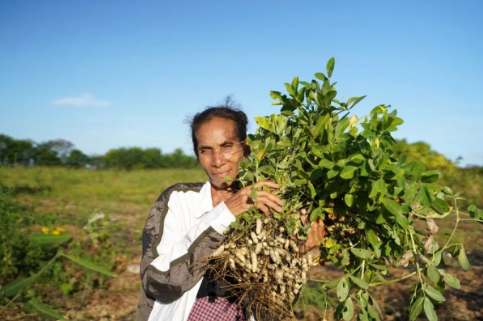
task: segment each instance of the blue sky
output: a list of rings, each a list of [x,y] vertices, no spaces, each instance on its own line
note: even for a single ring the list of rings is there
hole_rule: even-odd
[[[59,138],[67,139],[88,154],[104,153],[111,148],[125,146],[158,147],[168,153],[178,147],[191,154],[189,129],[184,120],[206,106],[222,101],[227,94],[233,94],[250,118],[277,112],[277,106],[271,106],[270,90],[284,91],[283,83],[297,76],[310,82],[315,72],[324,71],[326,62],[332,55],[337,59],[333,80],[338,81],[339,98],[363,95],[369,96],[353,110],[360,118],[379,103],[391,104],[406,122],[394,136],[411,142],[424,141],[453,160],[462,155],[464,164],[483,164],[482,124],[483,116],[482,90],[483,60],[483,1],[300,1],[97,1],[18,1],[0,1],[0,132],[18,138],[29,138],[39,142]],[[250,130],[257,128],[252,120]]]

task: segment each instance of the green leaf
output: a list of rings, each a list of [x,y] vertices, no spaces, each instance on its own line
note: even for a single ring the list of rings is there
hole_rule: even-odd
[[[368,161],[364,161],[364,162],[361,167],[361,176],[368,177],[372,172],[372,170],[370,166]]]
[[[352,206],[354,202],[354,196],[351,194],[347,193],[344,197],[344,200],[346,204],[348,207],[352,207]]]
[[[250,195],[250,198],[254,201],[256,201],[258,197],[258,194],[256,188],[252,188]]]
[[[36,310],[43,314],[43,315],[48,316],[57,320],[66,320],[62,315],[55,311],[51,308],[45,305],[40,304],[36,299],[31,299],[30,301],[29,299],[29,304],[33,306]]]
[[[89,261],[85,260],[73,255],[63,254],[62,253],[63,256],[76,263],[86,268],[105,275],[108,276],[113,277],[117,277],[116,274],[105,268],[97,265]]]
[[[328,77],[330,78],[332,75],[334,69],[335,61],[334,57],[330,58],[327,64],[326,68]]]
[[[375,232],[371,229],[367,229],[366,232],[366,237],[370,244],[374,247],[376,247],[378,243],[377,237]]]
[[[316,123],[315,128],[316,129],[314,137],[316,137],[322,133],[327,123],[330,119],[330,114],[328,113],[323,116],[321,116],[317,119]]]
[[[470,264],[467,258],[464,246],[461,246],[461,249],[458,255],[458,261],[463,270],[468,271],[470,268]]]
[[[294,77],[293,82],[292,80],[291,86],[294,91],[295,92],[296,92],[298,87],[299,81],[298,77]]]
[[[437,283],[440,281],[440,275],[437,269],[431,265],[427,267],[427,269],[426,273],[428,277],[432,282]]]
[[[63,234],[59,235],[47,234],[48,235],[42,234],[36,234],[30,236],[30,240],[38,244],[42,244],[61,243],[66,242],[72,238],[70,234]]]
[[[361,279],[351,275],[350,278],[352,282],[358,286],[363,289],[368,289],[369,287],[368,283]]]
[[[36,275],[26,278],[20,277],[16,279],[4,286],[0,289],[6,297],[13,297],[28,286],[36,281],[37,277]]]
[[[444,276],[444,280],[445,284],[446,284],[456,289],[460,289],[461,286],[459,280],[454,276],[448,273],[445,273]]]
[[[339,300],[339,301],[343,302],[347,298],[349,291],[349,283],[348,283],[346,278],[344,277],[338,282],[337,287],[337,296]]]
[[[372,259],[373,255],[371,251],[367,249],[351,248],[351,252],[356,256],[363,259]]]
[[[383,179],[380,179],[376,181],[373,181],[371,186],[371,190],[368,197],[370,198],[374,198],[376,197],[378,193],[382,192],[382,191],[385,186],[384,181]]]
[[[337,176],[339,173],[339,171],[332,169],[330,169],[327,173],[327,178],[330,179]]]
[[[350,179],[354,177],[354,173],[356,169],[357,171],[357,167],[353,166],[345,166],[342,170],[340,174],[341,178],[346,179]]]
[[[421,186],[420,191],[420,199],[421,205],[426,206],[430,206],[431,202],[431,197],[428,190],[426,186]]]
[[[271,131],[273,130],[273,124],[271,123],[271,119],[268,117],[255,117],[255,120],[259,127],[260,127],[266,130]]]
[[[348,103],[347,101],[347,105],[351,108],[352,108],[366,97],[366,95],[358,97],[353,97],[349,98]]]
[[[414,321],[418,317],[422,310],[424,301],[424,297],[420,297],[410,305],[410,314],[409,316],[411,321]]]
[[[397,221],[399,225],[405,229],[408,229],[409,227],[410,222],[409,221],[404,215],[397,215],[396,217],[396,221]]]
[[[318,207],[314,209],[310,215],[310,221],[313,222],[317,220],[317,218],[322,217],[324,216],[322,211],[320,207]]]
[[[423,163],[419,162],[415,162],[414,166],[413,167],[413,178],[416,182],[420,181],[421,177],[422,174],[425,169],[425,165]]]
[[[327,78],[324,74],[319,72],[320,73],[315,73],[315,77],[320,80],[325,81],[327,80]]]
[[[331,161],[327,159],[323,158],[325,159],[323,159],[319,162],[319,166],[321,166],[328,169],[332,169],[333,168],[335,164]]]
[[[431,208],[436,212],[439,214],[443,214],[447,213],[450,209],[449,205],[443,200],[439,198],[436,198],[431,204]]]
[[[439,291],[427,284],[425,284],[423,289],[426,294],[434,300],[438,302],[442,302],[446,301],[446,300],[440,291]]]
[[[314,187],[311,181],[308,181],[307,184],[309,188],[311,194],[311,198],[314,199],[316,195],[316,192]]]
[[[280,100],[281,102],[282,98],[282,94],[280,92],[276,91],[271,91],[270,94],[271,98],[275,100]]]
[[[292,96],[295,96],[295,93],[290,84],[286,83],[284,84],[286,88],[288,93]]]
[[[398,216],[402,216],[402,208],[400,205],[400,204],[393,200],[392,199],[384,198],[382,201],[383,204],[386,209],[391,213],[397,217]]]
[[[369,314],[373,319],[378,321],[379,319],[378,313],[377,312],[372,306],[368,306],[368,310]],[[374,299],[373,302],[377,304],[377,303]]]
[[[453,196],[453,192],[451,188],[447,186],[443,187],[443,192],[448,195]]]
[[[428,172],[424,172],[421,177],[421,181],[425,183],[432,183],[438,180],[441,176],[441,175],[439,172],[435,171],[426,171]]]
[[[437,321],[438,319],[436,312],[435,313],[434,307],[431,301],[427,298],[425,298],[424,301],[424,310],[427,317],[429,321]]]
[[[349,118],[344,118],[343,120],[339,121],[337,125],[336,124],[335,135],[337,137],[341,136],[348,127],[349,127],[350,123],[350,122]]]
[[[434,266],[438,267],[442,259],[442,251],[437,251],[439,252],[436,252],[433,256],[432,260],[434,264]]]
[[[354,308],[353,303],[351,298],[350,297],[346,299],[345,304],[345,309],[343,313],[342,313],[344,320],[349,321],[351,320],[354,314]]]

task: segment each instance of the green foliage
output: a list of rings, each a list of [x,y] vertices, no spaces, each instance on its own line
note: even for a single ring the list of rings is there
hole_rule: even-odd
[[[441,174],[431,169],[443,166],[449,171],[454,164],[448,161],[435,164],[442,157],[429,152],[429,146],[420,143],[415,146],[424,149],[407,157],[403,152],[411,147],[398,145],[391,135],[404,122],[389,105],[379,105],[373,108],[369,115],[361,118],[351,114],[352,108],[365,97],[353,97],[344,102],[336,99],[337,91],[330,79],[335,62],[332,58],[327,65],[327,76],[322,73],[314,74],[319,81],[303,82],[296,79],[284,85],[288,94],[272,91],[271,96],[281,108],[280,114],[255,118],[259,127],[254,134],[248,137],[251,150],[250,158],[242,163],[239,179],[244,187],[259,181],[271,179],[280,185],[282,192],[278,195],[285,201],[282,214],[273,212],[274,219],[283,222],[289,231],[294,231],[300,240],[304,240],[308,229],[300,218],[303,209],[313,221],[322,216],[329,232],[321,249],[321,260],[331,262],[344,270],[345,276],[337,282],[336,291],[340,303],[335,316],[348,320],[353,316],[353,299],[360,308],[359,318],[363,320],[379,319],[374,307],[377,303],[370,298],[368,288],[378,280],[384,280],[386,261],[395,266],[413,266],[419,278],[413,292],[412,314],[417,315],[421,309],[420,297],[424,297],[423,308],[429,321],[437,318],[431,301],[442,302],[444,285],[435,289],[427,282],[435,278],[434,271],[441,263],[442,252],[457,245],[450,243],[461,217],[458,202],[462,199],[449,188],[434,184],[441,179]],[[453,232],[442,247],[436,241],[437,229],[432,228],[428,234],[413,228],[416,221],[429,223],[448,216],[454,209],[456,218]],[[236,229],[244,231],[252,225],[256,216],[243,215],[238,218]],[[449,286],[460,286],[455,277],[437,270]],[[470,268],[465,256],[461,253],[460,264],[465,269]],[[428,167],[421,162],[424,153],[428,154]],[[470,215],[478,219],[479,212],[471,207]],[[431,279],[425,279],[423,270],[431,271]],[[422,268],[417,257],[424,263]]]
[[[1,288],[2,294],[6,297],[10,298],[16,295],[37,280],[37,276],[33,275],[35,276],[27,277],[29,278],[20,277],[5,285]]]
[[[44,255],[49,255],[42,250],[36,242],[26,237],[34,220],[29,211],[20,207],[12,198],[11,191],[0,186],[0,263],[0,284],[3,284],[13,279],[17,274],[27,272],[32,269],[37,269]]]
[[[52,318],[56,320],[65,320],[65,318],[60,314],[51,308],[45,305],[42,305],[38,300],[32,299],[28,303],[33,306],[37,311],[46,316]]]
[[[302,287],[301,300],[297,301],[297,304],[312,305],[316,306],[319,310],[324,311],[329,307],[336,307],[338,304],[338,300],[329,295],[329,292],[327,286],[319,286],[318,284],[308,283],[307,282],[306,286]]]
[[[60,139],[37,144],[29,140],[17,140],[5,135],[0,135],[0,165],[47,166],[63,166],[73,168],[109,168],[129,170],[136,169],[177,168],[195,168],[199,167],[197,159],[193,156],[185,155],[181,149],[177,149],[172,153],[162,154],[160,149],[156,148],[150,148],[144,149],[136,147],[112,149],[102,156],[88,156],[78,149],[73,149],[74,145],[70,142]]]
[[[96,280],[97,288],[104,283],[97,275],[105,277],[113,277],[117,276],[110,270],[114,265],[116,252],[109,242],[108,224],[104,224],[104,217],[89,221],[86,238],[81,236],[72,241],[72,236],[62,228],[57,227],[50,233],[50,228],[44,227],[40,231],[30,229],[33,222],[28,212],[20,207],[13,199],[9,190],[2,187],[0,191],[0,260],[6,264],[0,265],[0,302],[8,304],[17,299],[25,290],[29,289],[26,295],[19,298],[30,299],[36,292],[40,295],[44,295],[56,286],[66,295],[80,289],[75,287],[77,283],[66,283],[67,280],[82,280],[82,275],[75,271],[85,270],[85,279],[82,286],[90,286],[89,282]],[[49,307],[31,299],[28,303],[42,314],[59,319],[63,317]],[[70,267],[65,269],[69,264],[57,262],[60,257],[63,257],[77,268]],[[95,256],[89,252],[98,245]],[[35,283],[44,283],[43,287],[36,287]],[[106,262],[110,264],[109,268],[104,267]],[[76,279],[72,276],[76,272]],[[100,230],[95,229],[100,226]]]
[[[91,162],[89,161],[89,156],[88,156],[81,151],[77,149],[73,150],[72,150],[66,160],[66,166],[76,168],[82,168]]]
[[[399,140],[393,147],[394,152],[396,156],[402,155],[406,155],[408,161],[418,161],[422,163],[429,169],[436,170],[442,172],[446,176],[452,176],[456,174],[457,170],[457,166],[453,161],[449,160],[443,155],[431,149],[430,145],[426,143],[422,142],[409,143],[405,140]]]

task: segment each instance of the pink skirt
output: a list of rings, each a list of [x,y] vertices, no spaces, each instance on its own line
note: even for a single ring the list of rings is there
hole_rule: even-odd
[[[245,320],[243,312],[238,308],[236,303],[231,303],[225,298],[221,297],[217,297],[214,302],[210,302],[210,297],[197,298],[188,318],[188,321],[243,321]]]

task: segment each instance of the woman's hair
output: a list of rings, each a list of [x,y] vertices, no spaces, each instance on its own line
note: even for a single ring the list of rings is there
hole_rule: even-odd
[[[198,113],[192,118],[190,122],[192,142],[193,142],[193,148],[196,156],[198,157],[198,143],[196,137],[196,133],[201,126],[202,125],[207,122],[214,118],[222,118],[231,120],[235,122],[235,128],[238,139],[240,142],[245,140],[247,135],[247,128],[248,120],[246,114],[237,107],[239,106],[235,106],[230,96],[228,96],[223,104],[217,106],[209,107],[202,112]]]

